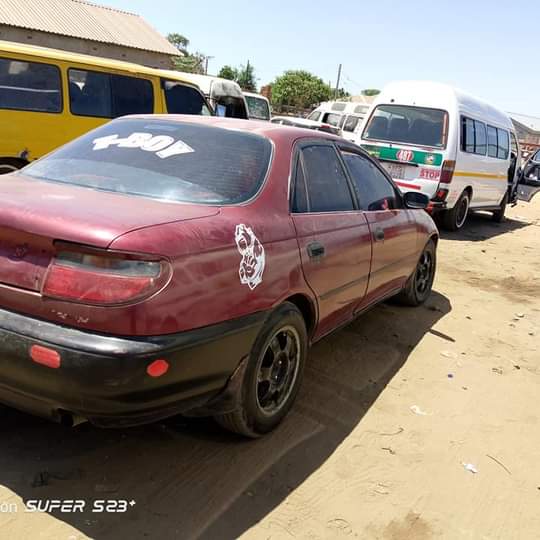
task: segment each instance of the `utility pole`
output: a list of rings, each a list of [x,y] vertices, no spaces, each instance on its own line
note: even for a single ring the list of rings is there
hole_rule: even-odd
[[[209,60],[214,58],[214,56],[206,56],[205,59],[205,75],[209,74],[208,73],[208,64]]]
[[[339,64],[337,79],[335,90],[335,98],[337,101],[338,96],[340,80],[341,76],[342,64]]]

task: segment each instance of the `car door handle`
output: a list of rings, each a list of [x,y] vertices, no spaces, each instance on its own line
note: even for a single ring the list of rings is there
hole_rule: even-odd
[[[325,247],[321,244],[318,242],[314,242],[307,245],[307,251],[310,258],[314,258],[323,256],[325,253]]]
[[[383,229],[381,228],[377,228],[376,230],[375,228],[374,237],[375,241],[384,241],[385,237],[385,233]]]

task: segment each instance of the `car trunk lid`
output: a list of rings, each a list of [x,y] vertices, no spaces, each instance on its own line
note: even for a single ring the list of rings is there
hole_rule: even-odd
[[[54,241],[59,240],[102,248],[106,248],[118,237],[130,231],[164,223],[188,220],[214,215],[219,212],[219,208],[201,205],[172,203],[85,188],[30,179],[21,174],[0,176],[1,203],[0,222],[0,283],[39,292],[51,258],[55,254]]]

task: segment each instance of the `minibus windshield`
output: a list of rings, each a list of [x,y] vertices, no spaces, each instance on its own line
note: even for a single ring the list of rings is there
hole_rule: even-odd
[[[399,142],[413,145],[443,148],[446,144],[447,118],[447,112],[436,109],[411,106],[393,105],[379,105],[375,109],[363,133],[363,138],[391,142]]]

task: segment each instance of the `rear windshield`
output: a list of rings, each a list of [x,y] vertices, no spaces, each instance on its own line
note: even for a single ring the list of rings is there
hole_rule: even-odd
[[[262,120],[270,120],[270,113],[269,106],[267,101],[253,96],[245,96],[248,105],[249,113],[250,118]]]
[[[392,105],[378,105],[374,111],[363,133],[363,138],[393,142],[400,142],[418,146],[441,147],[445,146],[447,118],[447,113],[443,110],[410,106]]]
[[[126,118],[114,121],[75,140],[49,155],[25,168],[25,175],[42,180],[86,187],[99,190],[170,201],[218,205],[235,204],[249,199],[259,190],[269,166],[272,150],[272,146],[269,140],[259,135],[196,124],[174,122],[163,120]]]

